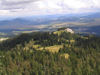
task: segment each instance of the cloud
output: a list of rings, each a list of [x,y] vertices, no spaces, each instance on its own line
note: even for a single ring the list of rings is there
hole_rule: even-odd
[[[26,4],[33,2],[39,1],[37,0],[2,0],[1,3],[2,5],[9,6],[15,5]]]
[[[5,13],[5,15],[40,15],[45,14],[43,15],[48,14],[61,14],[65,13],[63,14],[72,13],[77,13],[81,12],[79,13],[86,12],[93,12],[100,11],[100,0],[0,0],[0,14],[3,13],[1,14]]]

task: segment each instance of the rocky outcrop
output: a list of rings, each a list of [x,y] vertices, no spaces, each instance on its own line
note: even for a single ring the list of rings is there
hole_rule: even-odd
[[[74,31],[72,29],[68,28],[64,30],[68,31],[66,32],[74,33]]]

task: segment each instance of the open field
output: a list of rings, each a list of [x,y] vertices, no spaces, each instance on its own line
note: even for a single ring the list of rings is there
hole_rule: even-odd
[[[60,48],[63,48],[63,45],[55,45],[53,46],[45,47],[45,50],[48,50],[53,53],[56,52],[58,52]],[[44,48],[40,46],[42,45],[32,45],[33,48],[36,48],[38,50],[43,50]],[[26,46],[22,49],[26,50],[30,49],[28,48],[31,47],[31,45],[29,46],[27,46],[30,44],[26,44],[28,45],[25,45]]]
[[[55,53],[53,52],[58,52],[60,48],[64,48],[63,47],[62,45],[55,45],[53,46],[45,47],[45,50],[50,50],[48,51]],[[43,47],[39,48],[37,49],[39,50],[43,50]]]

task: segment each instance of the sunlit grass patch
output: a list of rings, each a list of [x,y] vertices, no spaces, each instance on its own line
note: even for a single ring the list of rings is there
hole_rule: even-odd
[[[59,37],[61,34],[61,33],[66,32],[67,34],[67,31],[63,30],[58,31],[53,32],[54,34],[58,34]]]
[[[25,44],[26,47],[30,47],[34,45],[35,41],[28,41],[30,42]]]
[[[41,49],[41,45],[33,45],[34,48],[39,48],[40,47]]]
[[[60,48],[64,48],[63,47],[62,45],[55,45],[53,46],[45,47],[45,51],[46,50],[50,50],[48,51],[55,53],[53,52],[58,52]],[[37,50],[43,50],[44,48],[42,47]]]
[[[70,40],[70,42],[75,42],[75,40]],[[69,40],[65,40],[68,42],[69,42]]]
[[[64,56],[66,58],[70,57],[69,56],[67,53],[66,54],[62,54],[60,55],[61,57]]]

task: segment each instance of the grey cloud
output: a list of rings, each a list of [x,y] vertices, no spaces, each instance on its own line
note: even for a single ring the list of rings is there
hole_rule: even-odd
[[[12,1],[2,0],[1,3],[1,5],[9,6],[16,5],[25,4],[29,4],[29,3],[38,1],[40,0],[33,0],[21,1]]]
[[[17,9],[21,9],[19,8],[23,9],[27,7],[24,6],[23,8],[23,5],[14,5],[10,6],[2,6],[2,8],[0,7],[1,10],[8,10]]]
[[[35,4],[33,3],[40,0],[28,0],[24,1],[26,0],[21,1],[23,0],[17,1],[19,0],[13,1],[2,0],[1,3],[2,8],[1,6],[0,9],[1,10],[8,10],[13,11],[13,9],[25,9],[28,5],[29,7],[30,3],[31,3]],[[15,13],[15,10],[14,11]]]
[[[15,7],[16,6],[12,7],[4,7],[3,10],[8,10],[19,9],[21,8],[22,9],[26,8],[24,7],[19,6]]]

